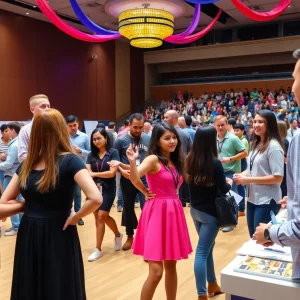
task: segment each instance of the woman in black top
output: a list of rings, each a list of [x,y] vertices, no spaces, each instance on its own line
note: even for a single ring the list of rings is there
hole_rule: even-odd
[[[11,205],[11,213],[20,213],[24,211],[24,215],[21,221],[16,242],[13,278],[11,294],[11,300],[30,300],[45,299],[65,300],[69,299],[76,300],[86,300],[85,290],[84,269],[79,239],[76,226],[78,220],[93,212],[102,202],[102,197],[91,179],[81,158],[72,152],[69,136],[67,131],[64,117],[56,109],[50,109],[42,113],[35,115],[32,127],[27,158],[18,168],[9,185],[2,195],[0,202],[0,210]],[[72,208],[73,199],[76,183],[80,186],[87,198],[86,202],[76,214]],[[24,198],[26,202],[12,204],[20,192]],[[0,218],[6,215],[0,212]]]
[[[215,201],[218,189],[225,194],[230,190],[233,180],[225,178],[224,171],[221,163],[217,158],[217,147],[216,145],[217,133],[214,127],[208,126],[197,129],[192,149],[187,158],[186,163],[186,180],[189,185],[191,197],[191,213],[199,238],[195,258],[194,269],[199,300],[207,300],[206,279],[208,282],[208,296],[213,296],[222,293],[216,281],[213,258],[213,251],[215,240],[219,230],[216,219],[216,212]]]
[[[103,203],[94,213],[96,225],[96,247],[87,260],[91,262],[99,259],[102,255],[102,250],[101,248],[105,232],[105,224],[115,233],[115,240],[114,251],[120,251],[122,244],[122,239],[123,235],[119,232],[115,221],[109,214],[115,198],[116,192],[116,176],[117,168],[110,167],[108,164],[111,160],[115,160],[119,161],[119,154],[117,150],[110,147],[110,142],[108,132],[103,128],[96,128],[91,135],[91,152],[87,159],[86,166],[103,196]]]

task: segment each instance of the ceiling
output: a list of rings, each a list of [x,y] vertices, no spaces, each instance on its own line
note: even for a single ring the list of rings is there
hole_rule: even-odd
[[[203,5],[203,9],[206,13],[201,12],[201,20],[199,26],[201,28],[209,24],[211,21],[216,8],[222,8],[224,12],[222,22],[218,22],[215,26],[215,28],[223,28],[239,26],[250,24],[254,24],[258,23],[247,18],[237,10],[230,0],[221,0],[215,4]],[[106,28],[114,30],[118,30],[118,19],[109,15],[105,11],[105,5],[108,0],[77,0],[86,14],[97,24]],[[16,1],[12,0],[0,0],[0,9],[9,11],[45,21],[47,21],[43,14],[38,11],[38,8],[34,8],[35,0]],[[70,5],[69,0],[50,0],[49,3],[52,8],[61,16],[66,18],[69,23],[78,28],[85,31],[89,31],[81,25],[80,25]],[[182,0],[174,0],[184,2],[185,7],[185,11],[183,15],[175,19],[175,27],[176,31],[180,31],[186,29],[190,23],[194,12],[194,7]],[[279,2],[279,0],[243,0],[244,3],[250,7],[258,11],[268,11],[274,8]],[[288,9],[277,19],[278,21],[283,20],[300,19],[300,0],[294,0]]]

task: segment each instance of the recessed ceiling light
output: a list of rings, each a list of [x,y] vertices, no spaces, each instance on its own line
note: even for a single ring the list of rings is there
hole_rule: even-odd
[[[28,11],[26,14],[27,15],[29,15]]]
[[[33,7],[34,8],[36,8],[35,4]]]

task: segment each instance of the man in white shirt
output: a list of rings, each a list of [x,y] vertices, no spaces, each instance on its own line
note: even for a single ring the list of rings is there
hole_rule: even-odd
[[[30,122],[30,123],[22,127],[18,137],[18,158],[19,162],[23,162],[27,155],[30,137],[31,130],[32,126],[32,122]],[[43,94],[39,94],[30,98],[29,102],[30,106],[30,110],[34,116],[39,113],[47,110],[50,109],[50,104],[49,100],[47,96]]]
[[[287,139],[290,141],[297,132],[299,130],[298,127],[298,121],[295,119],[291,119],[290,122],[290,129],[288,129],[287,135]]]
[[[90,140],[87,134],[83,133],[84,132],[79,131],[79,123],[77,117],[73,115],[71,115],[66,118],[67,128],[69,133],[70,139],[74,152],[78,155],[79,155],[83,162],[86,163],[86,159],[88,155],[90,152]],[[80,210],[81,206],[82,199],[81,198],[81,191],[80,187],[76,184],[76,186],[74,196],[74,209],[76,213]],[[81,218],[78,222],[78,225],[84,225],[84,222]]]

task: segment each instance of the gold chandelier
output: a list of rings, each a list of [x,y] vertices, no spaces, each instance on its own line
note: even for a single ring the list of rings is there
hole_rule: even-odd
[[[144,48],[151,48],[158,47],[162,45],[164,39],[172,35],[174,31],[174,16],[169,12],[160,9],[144,8],[139,8],[135,9],[129,10],[122,12],[119,16],[119,30],[120,34],[130,40],[130,44],[135,47]]]

